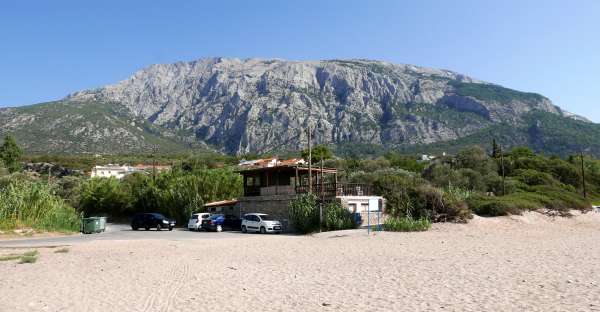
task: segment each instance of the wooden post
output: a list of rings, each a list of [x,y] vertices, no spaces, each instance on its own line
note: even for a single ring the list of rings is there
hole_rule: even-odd
[[[503,152],[502,148],[500,148],[501,158],[502,176],[502,182],[503,196],[506,195],[505,180],[505,172],[504,159],[504,155],[503,157],[504,152]]]
[[[308,130],[308,143],[309,155],[308,159],[309,165],[309,194],[312,194],[312,155],[311,136],[311,130],[310,125],[309,123]]]
[[[580,152],[581,164],[582,178],[583,194],[584,198],[588,199],[587,198],[587,194],[585,178],[585,173],[584,160],[583,151]]]

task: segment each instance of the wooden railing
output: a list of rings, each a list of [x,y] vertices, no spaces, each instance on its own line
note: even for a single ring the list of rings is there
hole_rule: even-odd
[[[318,196],[330,197],[343,196],[368,196],[373,195],[372,188],[370,185],[353,183],[349,184],[335,183],[326,183],[322,184],[314,184],[312,188],[312,193]],[[304,194],[309,192],[309,186],[296,186],[296,194]]]

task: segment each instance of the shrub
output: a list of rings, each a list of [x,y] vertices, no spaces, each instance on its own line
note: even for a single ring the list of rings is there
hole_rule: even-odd
[[[312,232],[319,228],[319,213],[317,208],[316,197],[312,194],[304,194],[291,201],[289,206],[290,216],[293,222],[293,225],[297,231],[304,234]]]
[[[355,228],[356,224],[352,213],[338,202],[334,202],[327,205],[324,209],[323,226],[326,231],[342,230]]]
[[[8,229],[12,229],[24,226],[42,230],[57,231],[78,231],[80,224],[80,215],[60,198],[52,193],[51,189],[46,184],[19,179],[15,179],[0,187],[0,228]]]
[[[384,221],[383,227],[385,231],[403,232],[426,231],[431,227],[431,222],[426,218],[415,219],[408,217],[389,217]]]
[[[531,169],[519,169],[515,171],[514,178],[519,181],[525,184],[530,185],[557,185],[558,183],[550,174]]]
[[[488,216],[499,216],[513,214],[521,214],[522,211],[546,209],[555,211],[562,215],[568,215],[570,209],[576,209],[584,211],[591,208],[591,204],[580,195],[561,188],[543,185],[545,186],[534,186],[529,188],[528,191],[520,191],[509,195],[494,197],[480,196],[475,196],[468,200],[468,204],[471,210],[479,215]]]

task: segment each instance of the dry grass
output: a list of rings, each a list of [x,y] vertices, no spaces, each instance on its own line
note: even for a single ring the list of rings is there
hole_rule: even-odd
[[[10,254],[2,256],[0,256],[0,261],[6,261],[19,260],[18,262],[19,264],[30,263],[34,263],[37,261],[38,257],[39,254],[37,250],[31,250],[33,251],[28,251],[22,254]]]
[[[65,247],[58,249],[53,252],[55,253],[67,253],[71,250],[69,248]]]

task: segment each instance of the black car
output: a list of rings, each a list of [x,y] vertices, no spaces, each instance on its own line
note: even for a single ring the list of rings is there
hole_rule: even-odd
[[[134,215],[131,222],[131,226],[133,230],[138,230],[139,228],[143,228],[148,231],[151,228],[155,228],[159,231],[164,228],[168,228],[170,232],[175,226],[175,221],[167,218],[163,215],[159,213],[139,213]]]
[[[213,214],[207,219],[202,220],[201,228],[207,231],[215,231],[220,232],[224,230],[240,230],[241,226],[241,219],[238,218],[232,215]]]

